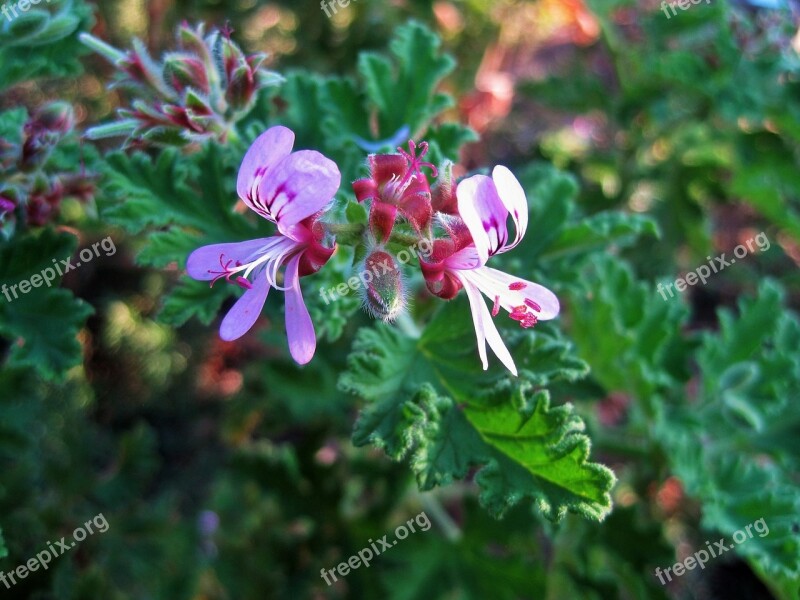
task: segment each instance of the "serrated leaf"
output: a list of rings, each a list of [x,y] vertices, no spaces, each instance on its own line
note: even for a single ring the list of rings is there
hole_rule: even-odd
[[[0,138],[10,143],[20,144],[22,140],[22,134],[23,128],[28,116],[27,110],[21,107],[4,111],[0,115]]]
[[[158,316],[159,322],[178,327],[195,317],[204,325],[209,325],[217,315],[223,303],[230,295],[230,290],[220,286],[210,287],[207,282],[197,281],[184,276],[172,292],[164,301]]]
[[[511,506],[529,497],[549,519],[560,519],[568,510],[599,520],[610,510],[609,490],[615,480],[607,468],[587,461],[589,440],[582,432],[583,424],[569,405],[550,409],[548,393],[540,387],[562,379],[573,379],[586,374],[585,365],[566,356],[564,344],[541,332],[534,336],[542,341],[530,342],[531,333],[510,339],[513,354],[520,351],[520,378],[514,379],[497,368],[483,373],[475,365],[474,334],[460,322],[469,322],[469,314],[463,303],[454,302],[445,307],[419,340],[410,338],[386,326],[360,330],[339,387],[371,401],[358,418],[353,437],[355,445],[374,443],[396,460],[408,456],[422,490],[465,477],[471,467],[483,467],[476,479],[481,488],[481,502],[495,515],[501,515]]]
[[[758,572],[773,573],[782,582],[800,575],[800,541],[792,529],[797,527],[800,504],[793,478],[798,468],[798,435],[800,421],[791,399],[800,396],[800,358],[795,351],[800,344],[800,320],[782,306],[783,292],[774,282],[766,281],[760,286],[757,298],[741,301],[737,317],[727,310],[720,313],[720,333],[706,333],[696,357],[702,378],[698,399],[691,404],[681,404],[664,411],[656,433],[665,446],[675,472],[681,479],[688,493],[703,501],[703,525],[710,530],[722,532],[729,537],[759,519],[763,519],[769,529],[769,535],[756,536],[736,546],[736,552],[756,563]],[[784,591],[789,598],[797,589],[788,586]]]
[[[359,58],[358,70],[364,81],[369,102],[378,110],[379,131],[381,135],[388,135],[405,125],[409,127],[413,135],[421,133],[427,120],[451,105],[452,100],[447,97],[435,94],[435,88],[441,78],[448,74],[454,67],[454,59],[439,52],[440,41],[437,36],[419,23],[411,22],[399,28],[390,44],[390,49],[397,62],[397,67],[385,57],[371,53],[362,53]]]
[[[5,38],[0,39],[0,86],[10,86],[20,81],[44,77],[73,76],[81,72],[82,66],[78,58],[88,51],[78,40],[79,32],[89,30],[93,21],[93,9],[83,0],[61,0],[58,5],[58,12],[52,14],[45,21],[43,15],[39,15],[24,38],[13,35],[9,41]]]
[[[64,259],[72,255],[77,244],[73,235],[46,230],[36,237],[31,236],[0,245],[0,287],[6,286],[10,300],[4,296],[0,296],[0,333],[12,342],[8,362],[10,366],[35,368],[44,378],[53,379],[62,376],[67,369],[81,362],[81,347],[76,338],[78,332],[93,310],[89,305],[73,296],[69,291],[55,287],[61,279],[54,267],[54,260]],[[44,269],[51,269],[54,277],[49,288],[42,280],[40,287],[32,288],[25,294],[17,287],[20,282],[41,274]],[[15,291],[19,297],[14,298]]]
[[[612,256],[604,255],[599,257],[595,256],[582,274],[580,289],[571,300],[574,308],[571,312],[573,322],[572,331],[581,357],[593,366],[593,376],[608,390],[629,390],[645,403],[653,402],[653,394],[676,385],[677,375],[672,364],[671,355],[676,346],[683,346],[678,326],[687,316],[687,308],[677,300],[665,301],[656,291],[655,285],[648,286],[635,280],[629,266]]]
[[[164,150],[155,160],[142,153],[126,154],[119,152],[107,155],[107,164],[103,167],[106,196],[100,200],[102,214],[109,221],[135,234],[147,233],[145,244],[135,258],[139,264],[161,268],[173,263],[183,266],[189,254],[198,247],[213,243],[242,241],[272,234],[265,219],[254,219],[248,223],[248,218],[233,211],[236,201],[233,175],[234,157],[215,144],[209,142],[200,153],[186,157],[174,148]],[[218,286],[212,291],[206,284],[184,280],[164,302],[160,317],[166,323],[179,326],[195,315],[206,325],[214,318],[222,303],[233,291],[230,286]]]

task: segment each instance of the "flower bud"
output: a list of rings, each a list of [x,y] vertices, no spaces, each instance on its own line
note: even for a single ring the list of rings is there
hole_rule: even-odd
[[[433,211],[451,215],[458,215],[458,208],[456,196],[456,183],[453,177],[453,163],[448,161],[440,171],[439,177],[437,183],[432,191],[432,207]]]
[[[234,73],[240,66],[248,67],[245,55],[235,42],[233,42],[230,38],[223,35],[218,38],[216,51],[217,60],[220,61],[222,67],[221,71],[225,74],[226,81],[231,82]]]
[[[209,81],[206,67],[202,60],[195,56],[179,53],[173,53],[166,56],[164,62],[164,79],[177,91],[181,93],[187,88],[193,88],[199,90],[205,94],[210,93]]]
[[[36,112],[33,118],[29,123],[32,128],[63,134],[69,133],[74,128],[74,114],[72,106],[65,102],[58,101],[47,104]]]
[[[47,104],[31,116],[25,124],[23,129],[24,137],[19,162],[20,170],[31,171],[36,169],[47,160],[53,147],[58,143],[60,137],[71,131],[74,125],[74,115],[72,107],[67,103],[58,101]]]
[[[201,57],[205,60],[209,57],[208,50],[204,36],[204,26],[201,22],[196,28],[193,28],[184,20],[179,27],[177,33],[178,41],[182,49]]]
[[[362,293],[364,306],[370,314],[387,322],[395,319],[404,309],[406,304],[404,283],[401,270],[394,257],[384,250],[375,249],[367,257],[364,262],[363,268],[359,276],[364,285]]]
[[[13,195],[4,190],[0,195],[0,236],[4,239],[10,239],[14,232],[16,227],[16,202]]]
[[[173,90],[166,86],[163,76],[163,69],[152,59],[143,43],[138,39],[133,39],[134,48],[127,53],[117,66],[134,82],[158,92],[162,97],[171,99],[175,97]]]
[[[80,174],[68,173],[59,176],[60,181],[63,189],[63,193],[64,197],[72,197],[84,202],[90,201],[94,196],[95,189],[94,176],[90,174]]]
[[[43,177],[37,177],[29,193],[26,206],[26,214],[28,224],[34,226],[44,226],[53,218],[58,214],[63,194],[63,187],[57,179],[52,182]]]
[[[7,214],[13,214],[16,207],[15,202],[10,198],[0,195],[0,221],[4,220]]]
[[[246,111],[250,108],[256,89],[256,82],[254,72],[246,65],[239,65],[232,73],[228,82],[228,86],[225,94],[226,100],[231,108],[235,111]]]

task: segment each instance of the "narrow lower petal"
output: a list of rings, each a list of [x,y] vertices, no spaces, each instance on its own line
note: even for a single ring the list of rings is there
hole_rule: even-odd
[[[326,207],[338,190],[342,178],[335,163],[316,151],[304,150],[293,153],[279,162],[272,170],[269,177],[261,180],[256,196],[252,200],[258,212],[277,223],[279,231],[290,238],[297,239],[293,227],[304,219],[313,215]]]
[[[499,197],[515,224],[515,237],[514,241],[501,247],[497,252],[505,252],[513,248],[521,241],[525,234],[528,222],[528,206],[525,193],[519,182],[509,169],[499,164],[493,169],[492,178]]]
[[[295,137],[291,130],[282,126],[274,126],[260,135],[249,148],[240,167],[237,182],[237,191],[240,198],[252,209],[266,217],[257,206],[252,203],[252,198],[261,180],[276,164],[291,153]]]
[[[525,300],[531,300],[542,309],[534,312],[538,320],[549,320],[555,318],[560,313],[560,305],[558,299],[554,293],[542,285],[519,278],[499,270],[484,266],[470,272],[470,277],[487,297],[493,300],[495,296],[499,296],[501,305],[504,309],[510,312],[516,306],[525,304]],[[521,282],[525,284],[521,290],[511,290],[509,285]]]
[[[262,273],[258,273],[254,279],[252,288],[247,290],[234,305],[223,319],[220,329],[220,337],[226,341],[232,341],[238,339],[251,329],[261,313],[270,288],[266,276]]]
[[[495,253],[506,244],[508,238],[507,223],[508,211],[498,195],[494,182],[488,177],[481,175],[476,175],[460,182],[456,190],[459,214],[468,228],[481,261],[484,265],[489,257]]]
[[[225,271],[225,265],[231,260],[230,266],[235,266],[237,262],[244,264],[251,262],[256,257],[267,251],[278,242],[279,238],[275,237],[270,237],[240,242],[215,244],[202,247],[196,250],[189,255],[186,268],[187,274],[194,279],[202,281],[209,281],[218,277],[221,271]]]
[[[487,342],[499,359],[514,376],[518,374],[513,360],[496,327],[489,311],[477,286],[471,282],[469,277],[460,272],[458,275],[464,287],[469,301],[476,333],[479,354],[485,371],[489,368],[485,344]]]
[[[298,272],[300,255],[296,255],[288,262],[285,273],[286,290],[285,295],[285,310],[286,330],[290,352],[294,360],[299,364],[306,364],[312,359],[316,348],[316,337],[312,321],[302,295]]]

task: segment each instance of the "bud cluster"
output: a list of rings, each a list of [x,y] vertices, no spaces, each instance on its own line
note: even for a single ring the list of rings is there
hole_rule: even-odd
[[[18,142],[0,138],[0,233],[6,238],[12,236],[19,223],[25,226],[44,226],[58,215],[62,199],[74,196],[83,202],[93,198],[94,188],[92,177],[85,174],[54,172],[49,168],[48,160],[53,151],[65,136],[72,132],[74,125],[74,115],[70,105],[63,102],[52,102],[42,107],[28,118],[18,135]]]
[[[372,263],[380,262],[391,266],[384,275],[364,287],[363,297],[365,308],[374,316],[388,321],[397,317],[405,307],[407,292],[397,258],[387,249],[386,244],[395,237],[409,240],[408,227],[402,224],[410,225],[411,244],[426,249],[419,256],[419,263],[429,289],[432,293],[446,299],[454,298],[461,286],[439,267],[438,255],[444,257],[452,254],[454,242],[465,245],[471,242],[469,232],[459,219],[455,192],[456,186],[452,173],[452,164],[448,163],[440,169],[423,159],[428,151],[428,142],[416,143],[409,139],[408,151],[398,147],[398,153],[369,155],[368,162],[370,176],[353,182],[356,199],[369,205],[369,222],[367,239],[368,253],[363,266],[368,272]],[[428,169],[435,181],[433,188],[423,168]],[[400,230],[399,236],[393,235]]]
[[[128,142],[139,141],[176,145],[209,138],[225,141],[235,129],[235,124],[250,112],[255,103],[258,89],[281,82],[281,76],[262,67],[267,56],[262,53],[247,55],[230,39],[231,30],[214,28],[206,35],[202,24],[193,28],[184,22],[177,31],[177,50],[165,54],[160,62],[153,60],[141,40],[135,39],[131,50],[123,52],[88,34],[81,34],[81,41],[113,64],[120,74],[116,85],[131,90],[136,96],[129,109],[119,109],[120,121],[90,129],[88,135],[92,139],[128,135]]]

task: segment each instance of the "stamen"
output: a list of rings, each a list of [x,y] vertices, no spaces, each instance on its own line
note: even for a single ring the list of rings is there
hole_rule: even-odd
[[[527,283],[526,283],[522,281],[516,281],[518,282],[513,282],[509,284],[508,289],[512,291],[518,291],[523,289],[527,287]]]
[[[240,261],[236,261],[235,269],[230,267],[233,262],[233,258],[224,263],[224,254],[220,254],[219,260],[222,271],[216,271],[208,270],[208,273],[217,276],[209,283],[211,288],[219,279],[223,278],[230,283],[235,283],[230,280],[232,275],[239,271],[242,265]],[[238,279],[244,279],[247,283],[247,285],[252,285],[246,279],[239,277],[236,281],[241,287],[245,287]]]
[[[416,156],[417,146],[413,140],[409,140],[408,144],[410,152],[407,152],[400,147],[397,148],[400,154],[409,162],[408,169],[406,173],[401,181],[400,185],[404,184],[415,174],[421,174],[421,167],[427,167],[431,169],[433,178],[438,176],[438,170],[433,164],[422,159],[428,151],[429,146],[427,142],[421,142],[419,146],[420,154]]]
[[[520,305],[512,308],[512,314],[523,314],[527,312],[528,307],[524,305]]]
[[[253,288],[251,287],[253,287],[251,282],[245,278],[240,276],[236,278],[236,283],[241,287],[248,290]]]
[[[539,305],[532,301],[526,299],[525,302],[527,304],[514,307],[509,315],[511,319],[519,322],[521,327],[526,329],[535,326],[539,319],[532,313],[528,312],[528,308],[531,304],[535,306],[534,310],[540,310]]]
[[[541,312],[541,307],[537,303],[532,300],[526,298],[524,301],[527,306],[538,312]]]
[[[496,317],[499,312],[500,307],[499,300],[499,296],[495,296],[494,300],[494,304],[491,313],[492,317]]]

